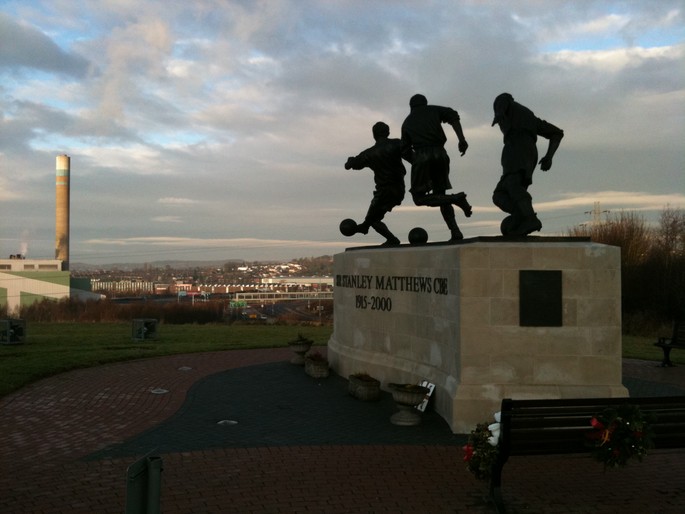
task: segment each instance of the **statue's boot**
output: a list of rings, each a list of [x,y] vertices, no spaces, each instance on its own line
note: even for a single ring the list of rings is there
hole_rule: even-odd
[[[466,198],[466,194],[463,192],[462,192],[446,196],[451,197],[451,203],[461,208],[464,213],[466,217],[471,217],[472,213],[472,207],[469,203]]]
[[[374,229],[377,232],[381,235],[387,239],[381,246],[396,246],[400,244],[400,240],[391,232],[383,222],[379,221],[371,225]]]
[[[371,225],[369,222],[365,221],[363,223],[359,224],[357,224],[356,232],[354,233],[361,233],[365,235],[368,234],[369,226]]]
[[[522,217],[518,225],[511,233],[511,235],[522,236],[526,236],[533,232],[541,230],[542,224],[533,209],[531,201],[528,199],[521,199],[517,204],[518,209]]]
[[[454,242],[459,241],[465,239],[457,224],[453,211],[451,216],[443,214],[444,219],[451,233],[451,237],[449,241]],[[451,208],[451,204],[449,207]]]
[[[451,236],[449,241],[454,242],[459,241],[464,239],[464,237],[457,224],[455,220],[454,225],[449,227],[450,228]]]
[[[456,205],[462,209],[467,218],[472,215],[472,207],[466,199],[466,194],[463,192],[453,194],[431,194],[421,198],[414,203],[417,205],[423,205],[433,207],[441,207],[445,205]]]

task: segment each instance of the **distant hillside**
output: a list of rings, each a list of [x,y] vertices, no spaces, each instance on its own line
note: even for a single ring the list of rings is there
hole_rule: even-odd
[[[259,261],[247,261],[243,259],[235,259],[213,260],[202,261],[196,260],[176,260],[154,261],[143,263],[114,263],[97,265],[77,262],[70,262],[70,271],[83,272],[106,270],[130,271],[143,269],[168,268],[177,270],[203,268],[223,268],[226,264],[241,265],[248,263],[251,265],[267,265],[282,264],[286,262],[292,262],[297,263],[307,269],[318,273],[331,271],[333,257],[329,255],[324,256],[292,259],[289,261],[277,261],[273,260]]]
[[[95,265],[91,264],[74,262],[70,263],[70,270],[75,271],[87,271],[116,269],[121,270],[126,270],[141,269],[146,267],[157,268],[164,268],[169,267],[175,269],[196,268],[217,267],[221,267],[228,263],[240,264],[246,261],[239,259],[226,259],[224,260],[196,261],[177,260],[159,261],[155,261],[143,263],[115,263]]]

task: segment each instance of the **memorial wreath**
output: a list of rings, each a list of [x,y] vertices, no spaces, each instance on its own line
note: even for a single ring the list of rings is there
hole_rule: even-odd
[[[611,468],[624,467],[630,459],[635,458],[639,461],[646,455],[648,450],[653,447],[652,434],[648,417],[644,415],[638,406],[626,404],[616,408],[608,407],[591,419],[592,430],[588,434],[588,438],[593,449],[592,454],[595,459],[603,463],[605,468]]]
[[[496,459],[499,451],[500,419],[500,412],[495,414],[495,423],[479,423],[474,430],[471,431],[466,445],[462,447],[467,468],[475,477],[482,480],[486,480],[490,478],[492,466]]]

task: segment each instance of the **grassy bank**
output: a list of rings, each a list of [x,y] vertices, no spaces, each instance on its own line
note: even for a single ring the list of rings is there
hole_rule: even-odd
[[[26,343],[18,345],[0,345],[0,397],[39,379],[76,368],[90,367],[112,362],[173,354],[238,349],[281,347],[301,333],[319,345],[325,345],[333,331],[332,327],[265,325],[231,325],[217,324],[195,325],[160,325],[157,339],[149,341],[133,341],[131,337],[131,323],[30,323],[27,327]],[[663,358],[661,350],[653,345],[655,338],[623,336],[623,357],[659,361]],[[685,351],[675,351],[671,356],[672,361],[685,366]]]
[[[661,362],[663,358],[663,352],[660,348],[653,345],[656,341],[658,337],[647,337],[623,335],[622,342],[623,357],[628,358],[657,361]],[[671,353],[670,358],[673,363],[681,365],[685,365],[685,350],[676,350]],[[661,335],[670,337],[669,330]]]
[[[284,346],[300,333],[320,344],[326,344],[332,332],[332,327],[301,326],[216,324],[194,325],[160,325],[157,339],[145,341],[132,341],[130,323],[29,323],[27,327],[26,343],[17,345],[0,345],[0,397],[41,378],[77,368],[90,367],[112,362],[174,354],[237,349],[264,348]]]

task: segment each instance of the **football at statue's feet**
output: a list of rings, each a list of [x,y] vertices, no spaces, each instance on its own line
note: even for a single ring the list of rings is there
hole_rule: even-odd
[[[416,227],[409,231],[408,238],[410,244],[415,245],[425,244],[428,240],[428,235],[425,229],[420,227]]]
[[[344,235],[348,237],[354,235],[357,231],[357,223],[352,219],[347,218],[340,222],[339,228],[340,232]]]

